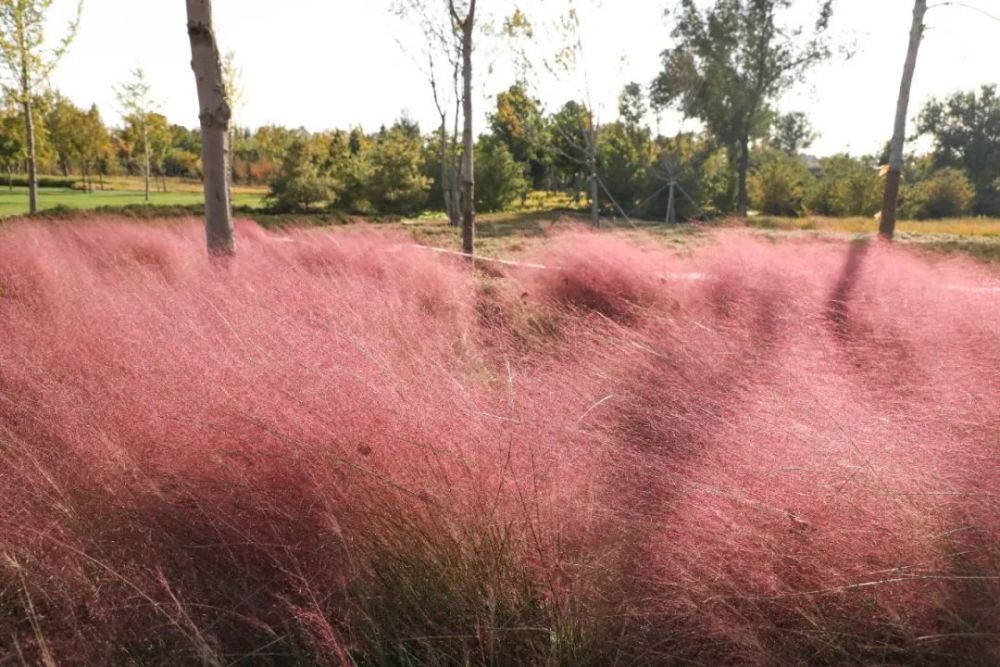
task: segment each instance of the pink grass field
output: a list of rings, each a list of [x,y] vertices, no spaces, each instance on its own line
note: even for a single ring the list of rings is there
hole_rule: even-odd
[[[878,243],[764,242],[734,231],[683,255],[606,234],[566,232],[520,258],[543,266],[472,272],[463,261],[414,249],[407,238],[374,231],[268,233],[250,223],[238,224],[238,257],[227,267],[209,264],[196,222],[139,225],[109,221],[74,224],[17,222],[0,227],[0,664],[661,665],[1000,664],[1000,290],[1000,272],[963,258],[931,259]]]

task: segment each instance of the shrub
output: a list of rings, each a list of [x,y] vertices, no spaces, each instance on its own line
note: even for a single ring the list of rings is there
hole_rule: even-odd
[[[813,179],[812,175],[797,158],[778,154],[771,154],[751,173],[748,187],[751,205],[754,209],[766,215],[797,216],[803,212],[803,206],[808,186]]]
[[[524,173],[524,166],[515,161],[506,145],[492,137],[483,136],[477,144],[475,157],[476,199],[477,210],[484,212],[502,211],[528,193],[529,185]]]
[[[822,174],[807,194],[806,205],[809,211],[820,215],[841,217],[856,216],[868,217],[873,215],[881,209],[884,185],[874,165],[869,160],[853,158],[846,154],[820,159]]]
[[[304,140],[296,139],[291,144],[285,154],[280,168],[270,183],[269,201],[277,212],[294,212],[308,209],[318,204],[327,202],[335,195],[331,182],[321,174],[313,159],[312,149]]]
[[[904,215],[916,219],[933,219],[962,216],[968,214],[975,199],[975,191],[967,177],[959,170],[947,168],[932,173],[925,179],[907,188],[904,195],[903,204]]]
[[[408,132],[405,127],[397,123],[393,127],[378,134],[368,159],[372,166],[372,172],[364,186],[368,201],[377,213],[407,215],[418,213],[426,203],[432,181],[422,173],[422,140],[419,134]]]

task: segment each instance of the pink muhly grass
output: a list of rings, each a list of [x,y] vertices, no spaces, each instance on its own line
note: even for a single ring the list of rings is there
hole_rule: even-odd
[[[606,235],[569,234],[552,239],[536,259],[550,269],[511,269],[490,277],[472,275],[461,261],[411,249],[408,238],[371,231],[270,233],[241,222],[239,256],[226,270],[203,260],[201,230],[193,223],[138,226],[111,221],[69,225],[13,224],[0,230],[0,641],[0,657],[62,664],[125,663],[534,664],[680,663],[779,664],[865,662],[989,664],[998,658],[1000,535],[1000,299],[975,287],[1000,284],[1000,274],[966,260],[921,258],[898,248],[813,242],[770,244],[733,232],[684,256]]]

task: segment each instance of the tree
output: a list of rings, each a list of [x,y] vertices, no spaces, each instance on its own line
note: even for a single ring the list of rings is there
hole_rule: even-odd
[[[648,109],[643,88],[638,82],[630,82],[624,86],[622,91],[619,95],[618,102],[619,115],[624,123],[631,127],[636,127],[640,126],[648,113]]]
[[[32,98],[34,89],[47,79],[69,47],[76,35],[84,0],[78,0],[74,19],[70,23],[65,34],[54,48],[46,49],[46,18],[54,0],[0,0],[0,64],[5,68],[9,80],[14,83],[8,87],[23,112],[28,171],[29,209],[31,213],[37,212],[37,163],[34,118],[32,107]]]
[[[458,140],[461,97],[459,83],[462,65],[462,41],[453,19],[450,5],[442,0],[399,0],[394,9],[398,16],[415,20],[421,32],[423,53],[412,60],[428,81],[439,120],[437,138],[438,182],[443,205],[451,225],[456,227],[461,224],[460,166],[461,154],[458,149]],[[449,113],[452,123],[449,130]]]
[[[315,162],[315,155],[308,141],[302,137],[293,141],[286,151],[279,171],[270,184],[270,192],[268,196],[276,210],[280,212],[291,212],[307,210],[316,204],[328,201],[332,198],[331,183],[321,175]]]
[[[75,150],[74,142],[81,129],[84,113],[70,101],[59,94],[55,94],[45,118],[45,123],[51,144],[55,152],[60,169],[64,177],[69,176],[70,170],[70,164],[74,156]]]
[[[187,0],[188,31],[192,54],[191,65],[195,76],[199,104],[201,128],[207,248],[210,256],[228,256],[235,252],[230,194],[229,141],[228,133],[231,111],[224,81],[220,56],[213,27],[211,0]]]
[[[918,132],[922,135],[930,135],[934,141],[933,161],[936,168],[956,168],[965,171],[977,191],[972,211],[981,215],[995,215],[1000,213],[1000,126],[1000,100],[995,86],[983,86],[980,91],[959,92],[943,100],[934,99],[927,103],[918,118]]]
[[[821,175],[807,196],[806,205],[811,212],[829,216],[862,216],[869,217],[875,214],[881,207],[883,186],[873,158],[862,159],[854,158],[846,154],[842,154],[820,159]]]
[[[911,88],[920,44],[924,33],[924,19],[927,9],[927,0],[915,0],[909,41],[897,103],[893,137],[891,141],[879,231],[883,238],[891,239],[894,234],[897,207],[904,159],[903,155],[908,108]]]
[[[548,169],[549,158],[545,149],[545,120],[539,101],[531,97],[524,82],[518,82],[497,95],[495,111],[489,115],[488,122],[493,136],[502,141],[515,161],[524,165],[530,173],[533,187],[543,188]]]
[[[549,138],[548,148],[552,153],[553,165],[564,178],[570,182],[575,198],[579,198],[582,177],[588,179],[592,187],[592,216],[596,216],[597,199],[595,193],[597,185],[595,178],[597,165],[596,140],[592,141],[597,133],[596,123],[588,106],[575,101],[569,101],[549,118],[547,125]],[[592,219],[592,223],[596,225],[596,221]]]
[[[530,185],[524,174],[524,166],[515,159],[505,143],[495,136],[483,135],[480,139],[476,148],[477,155],[476,160],[478,166],[477,183],[477,209],[488,212],[500,211],[505,209],[518,199],[526,195]]]
[[[826,36],[832,14],[832,0],[821,0],[815,24],[807,27],[781,20],[791,13],[792,0],[716,0],[711,7],[703,11],[696,0],[678,0],[677,20],[672,34],[678,44],[662,53],[663,69],[652,85],[653,101],[657,108],[676,107],[691,117],[698,118],[728,149],[738,177],[738,211],[745,216],[748,208],[747,180],[750,167],[750,145],[752,140],[765,134],[770,119],[769,104],[796,83],[810,67],[830,56],[831,50]]]
[[[475,220],[474,138],[473,133],[473,74],[472,57],[474,46],[473,40],[476,22],[476,0],[465,0],[464,7],[461,0],[448,0],[450,12],[455,30],[461,37],[463,133],[463,149],[461,175],[462,181],[462,242],[463,252],[471,257],[474,252]]]
[[[971,182],[960,170],[949,168],[934,171],[930,176],[907,188],[904,200],[904,213],[915,219],[933,219],[963,216],[969,212],[975,197],[975,191]]]
[[[378,212],[403,215],[416,213],[426,202],[430,181],[422,172],[422,141],[418,128],[416,132],[407,127],[404,121],[399,121],[391,128],[380,132],[376,138],[371,157],[373,171],[367,184],[368,200]]]
[[[23,123],[17,115],[5,113],[0,121],[0,162],[7,173],[9,190],[13,191],[13,174],[14,168],[20,161],[24,154],[24,140]]]
[[[136,68],[132,73],[132,79],[121,84],[116,91],[118,101],[125,113],[126,126],[141,152],[142,165],[144,181],[144,201],[149,202],[149,185],[151,161],[151,150],[149,136],[149,125],[148,121],[150,114],[154,113],[159,104],[151,97],[151,87],[142,68]]]
[[[168,120],[162,113],[150,113],[146,119],[146,137],[148,142],[151,164],[155,169],[155,173],[160,181],[160,191],[167,192],[165,177],[165,160],[172,146],[173,137]]]
[[[98,109],[94,104],[89,111],[82,115],[77,132],[73,138],[73,150],[80,161],[82,174],[84,181],[84,187],[89,191],[93,190],[90,174],[91,165],[98,161],[102,153],[108,151],[109,141],[109,136]]]
[[[818,136],[804,112],[792,112],[777,117],[773,123],[770,136],[770,142],[774,147],[790,156],[795,156],[811,146]]]
[[[755,209],[767,215],[796,217],[802,213],[807,190],[814,178],[798,158],[778,151],[767,151],[762,161],[752,172],[749,183],[749,193]]]

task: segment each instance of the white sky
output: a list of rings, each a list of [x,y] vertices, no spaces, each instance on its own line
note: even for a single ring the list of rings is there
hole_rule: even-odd
[[[213,0],[222,49],[234,49],[243,72],[245,101],[237,119],[241,125],[283,124],[317,130],[360,125],[369,130],[393,121],[405,108],[427,131],[436,124],[434,110],[427,83],[397,42],[413,43],[413,33],[389,13],[389,0]],[[197,107],[186,28],[185,3],[181,0],[86,0],[79,37],[53,77],[53,84],[81,106],[97,103],[108,121],[119,121],[113,89],[139,64],[145,69],[164,113],[174,122],[197,126]],[[858,53],[850,62],[836,61],[811,71],[807,81],[778,105],[785,111],[806,110],[821,137],[812,150],[821,155],[847,150],[857,153],[875,152],[890,136],[913,0],[838,0],[833,30],[847,41],[857,42]],[[659,70],[659,53],[670,45],[670,27],[662,12],[670,0],[606,0],[599,8],[580,7],[590,92],[605,121],[614,117],[619,88],[628,80],[648,83]],[[997,52],[1000,23],[963,7],[932,8],[914,85],[911,118],[930,95],[942,95],[1000,80]],[[491,75],[481,63],[477,107],[483,118],[492,105],[491,97],[511,84],[514,71],[500,63]],[[577,82],[540,82],[537,94],[550,110],[584,88]],[[551,11],[566,0],[479,1],[482,8],[501,14],[519,4],[528,14]],[[52,28],[54,37],[76,0],[56,0]],[[999,15],[1000,0],[963,0]],[[817,0],[796,0],[804,16],[815,8]],[[663,132],[675,131],[677,119],[664,118]]]

